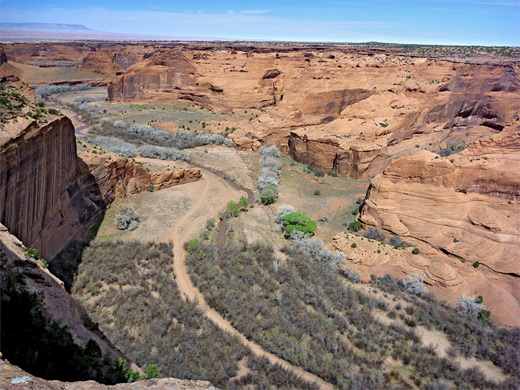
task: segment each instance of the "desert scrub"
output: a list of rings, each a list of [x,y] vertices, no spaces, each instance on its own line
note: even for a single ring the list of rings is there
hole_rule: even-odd
[[[124,204],[120,206],[118,215],[117,213],[114,220],[117,229],[121,230],[125,230],[127,229],[131,231],[137,229],[139,221],[139,216],[137,212],[131,204]]]
[[[284,370],[266,363],[257,364],[246,348],[235,338],[222,331],[206,318],[195,303],[186,301],[181,296],[177,288],[173,270],[172,247],[168,244],[159,244],[136,242],[107,241],[91,243],[83,252],[82,261],[72,288],[73,296],[82,302],[93,320],[111,341],[142,367],[154,363],[163,377],[210,380],[216,387],[233,388],[231,379],[237,375],[239,361],[246,357],[248,367],[253,366],[251,375],[262,380],[269,387],[276,383],[287,383],[287,388],[315,388]],[[277,372],[274,377],[270,378],[270,372]]]
[[[175,148],[180,150],[200,146],[208,145],[208,144],[232,146],[232,141],[226,138],[226,135],[219,134],[203,135],[192,134],[184,130],[180,130],[174,135],[149,125],[133,124],[129,124],[120,120],[111,123],[107,118],[102,118],[99,125],[93,127],[91,132],[96,135],[108,137],[114,137],[135,145],[151,145],[169,148]]]
[[[382,278],[372,278],[372,284],[386,293],[390,293],[397,297],[402,297],[411,303],[407,310],[409,314],[415,317],[418,324],[430,329],[435,329],[445,333],[455,352],[466,357],[473,357],[489,360],[508,374],[511,375],[510,382],[506,381],[502,387],[492,386],[492,388],[508,388],[506,383],[518,383],[520,368],[520,350],[519,346],[520,332],[519,327],[510,329],[497,327],[475,316],[470,316],[459,313],[457,309],[435,300],[431,293],[421,296],[409,295],[402,281],[395,281],[388,275]]]
[[[216,250],[215,244],[207,241],[201,243],[198,249],[202,255],[188,255],[188,268],[194,282],[203,293],[209,305],[217,310],[244,334],[271,352],[343,388],[403,388],[402,377],[394,378],[382,362],[389,356],[401,360],[415,372],[423,387],[434,384],[438,381],[449,381],[459,387],[468,386],[472,388],[497,388],[496,384],[487,381],[481,372],[473,368],[464,370],[447,358],[441,358],[430,347],[424,347],[414,329],[419,324],[424,324],[424,319],[415,315],[415,305],[411,307],[411,318],[401,325],[380,323],[373,315],[373,310],[389,311],[387,304],[350,286],[340,273],[340,269],[331,255],[323,252],[323,245],[317,242],[303,243],[317,239],[296,240],[294,247],[285,247],[286,262],[278,262],[271,247],[259,244],[248,244],[242,239],[232,236],[225,247]],[[392,281],[396,293],[413,302],[430,302],[432,296],[418,297],[407,292],[403,285]],[[367,380],[374,371],[382,373],[377,386]],[[453,321],[461,321],[461,316],[452,310]],[[465,344],[472,339],[466,334]],[[345,268],[346,276],[353,270]],[[359,276],[352,274],[352,280],[357,280]]]
[[[268,147],[261,147],[259,151],[260,156],[259,163],[262,168],[258,175],[258,182],[257,186],[260,193],[260,202],[267,205],[274,203],[278,197],[278,177],[279,179],[281,169],[283,165],[280,159],[281,154],[274,144]]]

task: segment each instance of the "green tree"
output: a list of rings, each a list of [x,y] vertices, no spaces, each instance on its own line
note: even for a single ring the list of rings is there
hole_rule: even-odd
[[[356,232],[360,230],[361,228],[362,227],[360,222],[356,220],[356,221],[351,222],[348,227],[349,230]]]
[[[283,223],[285,227],[286,233],[285,232],[286,237],[291,236],[294,231],[297,230],[303,232],[307,236],[312,236],[316,228],[316,223],[309,216],[302,212],[297,211],[288,214],[283,217]]]
[[[246,209],[247,208],[249,204],[247,198],[244,196],[242,196],[239,201],[239,203],[242,207],[242,208]]]
[[[233,216],[236,217],[239,215],[239,209],[237,205],[234,201],[229,201],[226,208],[228,213]]]

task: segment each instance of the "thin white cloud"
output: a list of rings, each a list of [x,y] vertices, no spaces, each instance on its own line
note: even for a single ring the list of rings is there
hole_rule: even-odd
[[[242,10],[241,13],[244,14],[263,14],[268,13],[271,11],[269,10]]]

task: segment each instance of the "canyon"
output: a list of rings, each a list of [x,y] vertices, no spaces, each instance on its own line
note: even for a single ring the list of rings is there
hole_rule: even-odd
[[[55,110],[45,109],[23,78],[29,71],[62,65],[79,77],[97,87],[106,87],[106,101],[93,101],[102,108],[115,107],[126,113],[132,107],[153,107],[158,110],[203,110],[216,116],[202,122],[202,132],[224,135],[233,142],[233,151],[249,152],[236,160],[242,164],[264,145],[276,144],[291,166],[303,164],[322,174],[312,180],[327,185],[322,176],[371,181],[355,213],[363,232],[337,230],[328,247],[346,254],[345,268],[353,266],[362,272],[364,282],[389,275],[396,279],[419,274],[435,297],[455,307],[460,296],[481,296],[492,313],[492,324],[513,328],[520,326],[519,256],[520,252],[520,63],[519,58],[470,60],[413,55],[380,48],[360,48],[320,45],[271,46],[222,44],[73,42],[40,44],[28,43],[1,44],[0,57],[2,96],[0,127],[0,243],[2,267],[16,267],[30,292],[42,294],[47,317],[66,325],[78,345],[94,340],[109,359],[128,358],[99,331],[91,331],[85,324],[86,311],[66,292],[63,283],[37,261],[27,257],[27,248],[36,248],[41,258],[52,259],[72,242],[95,234],[109,207],[122,199],[200,180],[207,187],[194,205],[202,209],[208,186],[196,162],[183,162],[172,168],[167,162],[150,165],[90,146],[79,148],[72,119]],[[172,227],[176,264],[184,258],[183,241],[191,231],[180,224],[191,217],[189,213]],[[178,383],[169,379],[141,383],[139,388],[212,388],[209,383]],[[369,229],[376,229],[390,238],[399,237],[406,244],[395,246],[361,236]],[[0,373],[7,378],[28,374],[6,362],[0,362]],[[221,152],[200,149],[193,153],[206,162]],[[154,125],[171,131],[182,126],[165,122]],[[41,380],[41,388],[68,386]],[[271,223],[276,209],[271,206],[265,224]],[[80,382],[69,388],[89,388]],[[230,323],[229,330],[244,338]],[[96,123],[82,123],[87,129]],[[246,166],[243,176],[252,173]],[[226,221],[217,226],[226,230]],[[197,215],[199,223],[207,215]]]

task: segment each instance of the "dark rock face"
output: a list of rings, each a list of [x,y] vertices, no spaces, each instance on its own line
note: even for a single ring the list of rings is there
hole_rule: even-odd
[[[6,62],[7,62],[7,57],[5,51],[2,49],[0,49],[0,65],[1,65]]]
[[[42,248],[43,256],[53,255],[56,249],[61,249],[60,241],[67,235],[70,227],[65,224],[60,225],[64,216],[71,213],[67,209],[72,199],[77,195],[75,191],[70,192],[66,191],[76,176],[78,168],[74,130],[71,120],[66,117],[61,117],[41,128],[32,125],[24,129],[14,138],[3,145],[0,155],[0,222],[27,245]],[[53,225],[58,230],[48,229]],[[49,236],[44,232],[54,232]]]

